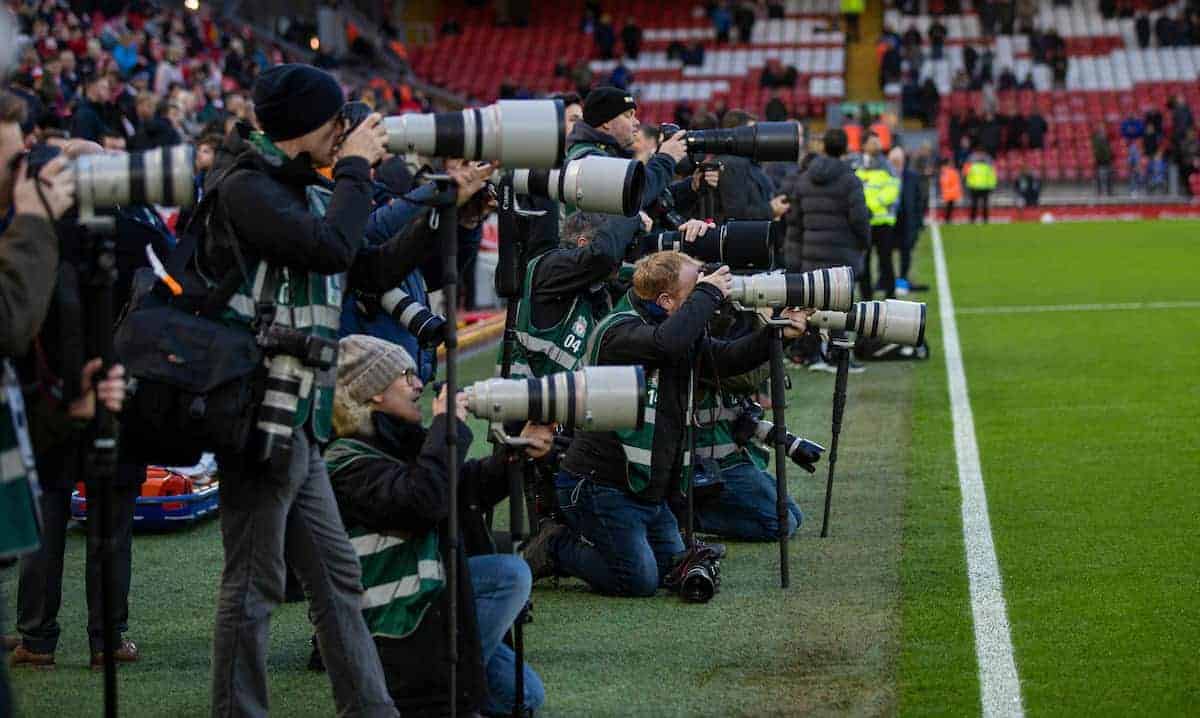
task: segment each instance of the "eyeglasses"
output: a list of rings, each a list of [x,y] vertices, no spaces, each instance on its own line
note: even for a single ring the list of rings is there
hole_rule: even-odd
[[[402,374],[405,380],[406,384],[410,387],[415,387],[415,381],[418,377],[413,369],[405,369]]]

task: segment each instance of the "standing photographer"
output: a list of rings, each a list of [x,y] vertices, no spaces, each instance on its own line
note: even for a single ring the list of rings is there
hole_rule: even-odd
[[[738,374],[758,366],[769,352],[771,333],[767,328],[732,343],[705,338],[706,324],[730,292],[732,281],[728,266],[701,277],[698,262],[679,252],[659,252],[640,259],[636,265],[632,289],[588,337],[586,360],[587,365],[634,364],[646,368],[647,402],[643,427],[632,431],[576,432],[556,481],[567,526],[545,523],[524,550],[535,578],[559,574],[583,577],[598,592],[621,596],[654,596],[675,555],[684,549],[667,497],[684,488],[679,482],[691,460],[686,455],[693,370]],[[784,311],[790,337],[804,332],[806,313]]]
[[[626,90],[607,86],[595,88],[589,92],[584,102],[582,119],[576,122],[568,136],[566,161],[593,155],[599,155],[632,159],[638,142],[639,124],[636,115],[637,105]],[[674,179],[675,165],[687,155],[684,132],[678,132],[660,144],[657,151],[646,163],[646,180],[640,206],[644,209],[651,208],[659,196]],[[563,204],[567,217],[576,211],[574,206]]]
[[[255,109],[263,131],[252,135],[234,170],[208,191],[218,193],[197,264],[207,276],[225,278],[242,273],[267,285],[269,275],[286,276],[287,291],[260,291],[247,279],[228,305],[226,321],[249,332],[264,321],[302,335],[306,345],[328,345],[337,332],[342,298],[339,275],[350,270],[361,248],[371,204],[370,167],[384,155],[385,133],[379,116],[373,113],[342,140],[342,89],[331,75],[312,67],[292,64],[273,67],[261,74],[254,88]],[[266,715],[268,708],[266,658],[270,615],[285,595],[285,549],[311,601],[310,609],[340,715],[396,716],[361,610],[361,571],[340,519],[317,443],[330,439],[334,372],[305,365],[301,370],[308,390],[294,396],[290,457],[275,455],[268,467],[243,454],[217,456],[223,471],[220,514],[224,559],[213,646],[212,715]],[[308,187],[324,185],[315,168],[332,164],[333,188],[327,207],[310,206]],[[258,317],[262,297],[274,311]]]
[[[48,310],[57,274],[58,241],[52,224],[73,204],[75,188],[65,157],[54,158],[31,177],[27,159],[15,162],[24,145],[20,125],[24,117],[25,103],[9,93],[0,92],[0,458],[0,514],[6,518],[0,529],[0,566],[40,548],[40,530],[36,463],[28,429],[24,397],[9,358],[26,353]],[[72,408],[72,419],[83,421],[94,415],[97,397],[113,413],[121,410],[125,389],[122,368],[114,367],[92,392],[92,385],[101,362],[88,363],[81,378],[84,395]],[[0,716],[14,713],[4,668],[8,660],[0,660]],[[24,645],[17,649],[30,652]]]

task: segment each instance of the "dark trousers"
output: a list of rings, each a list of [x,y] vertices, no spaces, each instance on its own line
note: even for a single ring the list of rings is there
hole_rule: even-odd
[[[900,256],[899,277],[907,281],[911,267],[912,259],[912,254],[919,235],[920,229],[905,229],[897,232],[898,236],[898,247]]]
[[[843,16],[846,26],[846,36],[848,40],[855,42],[859,40],[859,13],[845,13]]]
[[[944,209],[943,224],[951,224],[952,216],[955,204],[954,200],[944,201]]]
[[[895,297],[895,268],[893,256],[896,248],[896,235],[895,227],[891,225],[872,225],[871,230],[872,245],[878,259],[880,275],[880,283],[887,297]],[[864,295],[864,300],[869,299],[873,294],[875,287],[871,286],[871,295]],[[869,256],[866,264],[869,265]],[[869,269],[865,274],[869,275]]]
[[[40,501],[43,520],[42,547],[21,559],[17,609],[17,628],[27,649],[38,653],[55,652],[61,631],[57,619],[62,601],[63,574],[67,524],[70,519],[70,488],[52,488],[43,492]],[[119,635],[128,629],[128,609],[132,556],[132,533],[136,499],[140,491],[138,484],[112,487],[110,522],[112,533],[112,613]],[[100,554],[99,486],[89,486],[86,561],[86,597],[88,608],[88,635],[91,652],[103,651]]]
[[[980,208],[982,211],[982,219],[984,224],[989,223],[989,216],[990,190],[969,190],[971,203],[970,212],[970,222],[974,223]]]

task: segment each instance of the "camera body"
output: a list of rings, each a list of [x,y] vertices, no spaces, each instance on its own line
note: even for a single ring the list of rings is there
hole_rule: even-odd
[[[777,429],[774,424],[764,419],[764,409],[756,403],[748,403],[743,405],[741,413],[733,422],[732,431],[733,439],[736,444],[744,446],[752,441],[756,441],[771,448],[778,442]],[[815,465],[823,455],[826,447],[788,432],[783,437],[787,455],[792,461],[810,474],[816,471]]]
[[[720,561],[725,555],[724,547],[720,545],[710,545],[697,541],[693,547],[675,557],[675,566],[667,576],[664,583],[668,588],[677,591],[684,602],[699,603],[709,602],[720,589],[721,581]]]

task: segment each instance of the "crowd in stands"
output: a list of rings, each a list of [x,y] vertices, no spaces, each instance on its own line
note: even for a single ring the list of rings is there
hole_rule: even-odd
[[[41,139],[69,136],[97,142],[109,149],[143,150],[195,140],[205,136],[223,136],[234,121],[250,119],[254,110],[248,94],[260,72],[274,64],[294,60],[279,44],[261,38],[249,27],[218,20],[205,5],[192,12],[137,0],[112,17],[75,12],[65,0],[23,0],[10,4],[26,40],[9,88],[29,105],[24,131]],[[382,111],[422,111],[429,102],[404,83],[392,83],[377,76],[351,94]]]

